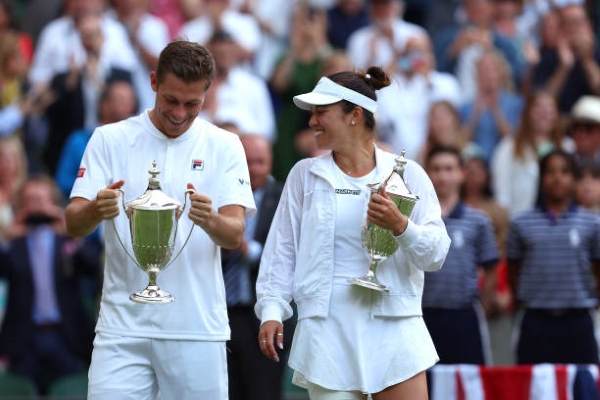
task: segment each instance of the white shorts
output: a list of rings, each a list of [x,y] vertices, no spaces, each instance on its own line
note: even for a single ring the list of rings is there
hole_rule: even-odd
[[[367,394],[364,394],[359,391],[346,391],[330,390],[310,382],[307,382],[307,388],[310,400],[365,400],[369,398]]]
[[[160,392],[160,400],[197,400],[201,399],[228,400],[228,388],[226,350],[225,342],[170,340],[130,337],[126,337],[97,332],[94,342],[91,365],[89,371],[88,400],[155,400]]]

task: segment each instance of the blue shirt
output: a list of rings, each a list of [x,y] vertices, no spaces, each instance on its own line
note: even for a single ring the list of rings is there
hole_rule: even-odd
[[[486,161],[489,161],[496,146],[501,138],[500,132],[493,115],[489,109],[484,109],[475,128],[472,141],[478,145],[482,151]],[[519,123],[523,106],[523,100],[520,95],[506,91],[503,91],[499,94],[498,103],[504,117],[511,125],[515,130]],[[475,105],[474,101],[463,105],[460,110],[461,118],[463,123],[469,120],[474,111]]]
[[[511,221],[507,241],[507,259],[521,263],[516,293],[516,297],[523,302],[526,308],[588,308],[595,307],[597,303],[595,279],[591,270],[592,261],[600,260],[600,221],[598,216],[574,205],[558,217],[542,207],[520,214]]]
[[[349,36],[355,31],[365,26],[369,25],[370,22],[368,13],[364,5],[356,15],[349,15],[341,11],[340,7],[336,5],[327,11],[328,26],[327,33],[327,37],[331,45],[335,48],[345,50]]]
[[[68,138],[62,150],[55,175],[55,179],[64,196],[68,199],[79,170],[82,157],[88,142],[94,131],[90,129],[81,129],[73,132]]]
[[[53,266],[54,254],[54,233],[51,227],[43,225],[36,228],[32,228],[28,234],[28,249],[35,292],[34,297],[34,305],[33,316],[34,322],[38,324],[53,323],[59,322],[61,318],[55,289],[54,270]]]
[[[498,250],[490,219],[480,211],[466,205],[459,203],[451,213],[444,220],[447,231],[451,239],[451,245],[443,265],[439,271],[425,273],[425,280],[422,303],[423,307],[456,309],[466,307],[479,297],[478,280],[478,268],[493,268],[499,260]]]

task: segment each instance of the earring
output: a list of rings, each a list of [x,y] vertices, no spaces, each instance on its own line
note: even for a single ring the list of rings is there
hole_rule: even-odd
[[[353,119],[351,122],[351,125],[355,125],[355,121]]]

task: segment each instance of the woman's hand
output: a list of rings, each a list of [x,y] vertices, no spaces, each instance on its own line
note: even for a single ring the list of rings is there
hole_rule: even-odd
[[[271,320],[263,323],[261,326],[258,337],[260,348],[263,354],[274,361],[279,362],[279,358],[275,346],[276,345],[278,349],[283,350],[283,324],[277,321]]]
[[[379,194],[372,194],[368,204],[367,217],[367,222],[371,222],[385,229],[391,230],[394,236],[398,236],[404,232],[408,224],[408,218],[401,213],[396,205],[387,194],[384,187]]]

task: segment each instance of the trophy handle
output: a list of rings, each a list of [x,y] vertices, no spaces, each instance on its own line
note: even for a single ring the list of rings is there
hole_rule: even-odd
[[[191,236],[193,229],[195,225],[193,222],[192,225],[186,239],[184,243],[177,253],[171,260],[164,268],[166,268],[174,262],[178,257],[187,244]],[[183,213],[185,209],[187,202],[187,195],[191,195],[197,192],[193,189],[187,189],[184,194],[184,205],[183,205],[181,213]]]
[[[131,255],[127,250],[124,244],[116,227],[115,220],[116,216],[115,218],[111,219],[112,225],[116,236],[121,246],[129,258],[141,269],[143,269],[142,267],[136,259],[136,258]],[[122,202],[123,210],[127,216],[126,210],[125,199],[125,191],[120,188],[115,189],[118,191],[122,198]]]

